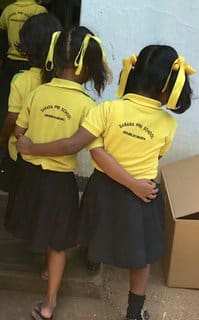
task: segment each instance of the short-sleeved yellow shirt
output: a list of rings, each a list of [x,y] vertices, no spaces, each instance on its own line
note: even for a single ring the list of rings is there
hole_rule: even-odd
[[[96,104],[86,93],[82,85],[72,81],[55,78],[51,82],[42,85],[33,91],[26,101],[17,121],[18,125],[24,128],[28,128],[25,135],[28,137],[35,143],[41,143],[53,141],[63,138],[67,138],[74,134],[78,129],[83,119],[88,113],[88,111]],[[66,172],[74,171],[76,168],[76,154],[71,155],[56,157],[44,157],[29,155],[22,155],[23,159],[35,165],[41,165],[43,169]]]
[[[29,17],[42,13],[47,12],[46,8],[38,4],[33,0],[18,0],[14,3],[9,5],[4,9],[0,18],[0,29],[6,30],[8,35],[8,42],[9,46],[8,53],[8,58],[9,58],[13,60],[27,60],[26,58],[22,57],[15,47],[15,44],[19,43],[19,32],[22,27],[24,23]]]
[[[8,106],[8,111],[11,112],[16,113],[20,113],[21,110],[24,103],[31,92],[32,91],[41,84],[41,69],[39,68],[32,67],[32,68],[26,71],[22,72],[19,73],[14,76],[11,82],[9,99]],[[8,147],[10,156],[15,162],[17,157],[16,143],[16,139],[13,133],[10,137]]]
[[[168,113],[161,108],[161,102],[146,97],[134,94],[125,94],[122,99],[113,101],[106,101],[91,110],[86,118],[81,122],[83,127],[97,137],[102,136],[104,141],[104,149],[110,154],[133,176],[138,179],[153,179],[157,176],[158,164],[158,158],[166,153],[173,139],[177,126],[175,119]],[[96,163],[95,165],[97,169],[101,170]]]

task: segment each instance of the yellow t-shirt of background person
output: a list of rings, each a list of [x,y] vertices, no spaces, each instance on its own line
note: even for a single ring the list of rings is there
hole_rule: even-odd
[[[166,153],[173,139],[177,126],[175,119],[161,108],[161,102],[135,94],[125,94],[121,100],[110,101],[104,102],[90,111],[88,115],[83,121],[81,126],[97,137],[101,135],[103,139],[105,150],[110,154],[133,176],[138,179],[146,178],[153,179],[157,176],[158,162],[158,158]],[[101,170],[95,162],[95,167],[99,170]]]
[[[16,113],[20,113],[21,110],[24,103],[31,92],[41,84],[41,69],[39,68],[32,67],[31,69],[17,74],[14,76],[11,82],[10,92],[8,104],[8,111],[11,112]],[[11,158],[12,158],[15,162],[17,157],[16,140],[14,134],[13,133],[10,137],[8,145],[9,153]]]
[[[63,138],[69,137],[77,131],[83,119],[88,113],[95,103],[86,93],[81,85],[72,81],[55,78],[50,82],[42,85],[33,91],[25,103],[17,120],[17,124],[22,127],[27,129],[25,135],[31,139],[35,143],[41,143],[53,141]],[[71,155],[56,157],[44,157],[28,155],[22,155],[23,159],[35,165],[41,165],[43,169],[66,172],[74,171],[76,168],[76,161],[77,155]]]
[[[8,45],[9,45],[7,57],[13,60],[27,60],[26,58],[22,57],[15,47],[15,46],[19,41],[19,32],[22,27],[24,23],[29,17],[42,13],[47,12],[47,11],[43,6],[39,5],[33,0],[17,0],[16,2],[7,6],[4,10],[0,18],[0,29],[7,31],[8,37]]]

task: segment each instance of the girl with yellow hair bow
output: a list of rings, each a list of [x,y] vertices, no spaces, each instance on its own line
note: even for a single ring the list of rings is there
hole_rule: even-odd
[[[138,180],[147,179],[154,181],[158,172],[158,159],[168,151],[174,137],[177,125],[176,120],[167,112],[162,109],[163,104],[176,113],[184,113],[191,105],[191,90],[188,77],[194,71],[177,53],[171,46],[152,45],[144,48],[137,57],[133,56],[123,61],[123,69],[121,74],[118,92],[120,99],[116,100],[103,102],[96,108],[91,109],[81,124],[80,128],[72,137],[59,140],[49,144],[33,144],[23,138],[19,144],[19,150],[27,153],[32,151],[36,156],[45,151],[46,155],[55,155],[72,154],[77,152],[95,139],[102,136],[104,148],[109,154],[119,162],[123,169],[123,182],[127,173]],[[163,224],[163,202],[160,191],[150,203],[143,202],[133,193],[122,185],[122,179],[116,178],[114,170],[107,171],[107,163],[100,160],[100,151],[98,147],[90,151],[95,162],[95,170],[90,178],[81,203],[81,222],[80,239],[88,244],[88,254],[92,260],[109,264],[130,270],[130,284],[126,320],[147,320],[151,318],[143,308],[150,271],[150,266],[163,255],[165,248]]]
[[[77,155],[58,157],[36,157],[30,153],[27,157],[23,154],[16,159],[15,175],[20,178],[14,180],[10,192],[10,198],[13,202],[8,201],[6,225],[10,232],[26,241],[30,251],[47,254],[48,287],[43,302],[35,305],[32,311],[32,319],[52,319],[56,305],[57,295],[67,258],[67,250],[77,245],[77,237],[79,210],[78,188],[74,173],[76,166]],[[15,132],[16,137],[24,134],[35,142],[48,142],[73,135],[79,127],[83,118],[95,104],[94,100],[88,95],[83,86],[90,80],[98,95],[100,96],[109,78],[109,71],[101,40],[85,27],[75,27],[70,30],[56,31],[52,36],[48,52],[43,70],[43,78],[46,83],[41,85],[28,96],[17,120],[17,126]]]
[[[148,91],[147,95],[149,95],[153,98],[162,100],[162,104],[166,104],[166,107],[176,113],[182,113],[188,109],[190,105],[190,97],[191,91],[187,75],[195,74],[195,70],[185,62],[185,58],[182,56],[178,56],[176,51],[172,48],[168,46],[152,45],[143,49],[138,57],[133,55],[123,60],[123,69],[121,73],[118,90],[117,93],[118,97],[122,97],[129,90],[133,90],[142,92],[144,91]],[[144,64],[143,63],[144,55],[149,55]],[[147,51],[151,51],[150,55]]]

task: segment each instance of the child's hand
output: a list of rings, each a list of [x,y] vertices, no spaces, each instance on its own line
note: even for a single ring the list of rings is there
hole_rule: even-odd
[[[151,200],[156,198],[158,190],[158,188],[156,188],[156,184],[153,181],[145,179],[140,179],[142,180],[137,180],[135,184],[135,181],[134,184],[132,188],[132,192],[138,197],[146,203],[151,202]]]
[[[17,146],[17,150],[22,154],[31,154],[31,148],[33,145],[32,141],[30,139],[23,135],[21,135],[18,139],[16,145]]]
[[[17,139],[18,139],[23,135],[24,135],[27,129],[21,127],[17,125],[15,127],[14,134],[16,138]]]

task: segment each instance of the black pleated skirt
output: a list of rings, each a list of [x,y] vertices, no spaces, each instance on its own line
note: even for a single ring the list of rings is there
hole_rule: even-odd
[[[147,264],[151,264],[161,257],[165,249],[164,226],[164,209],[163,200],[160,192],[154,201],[149,203],[145,203],[137,197],[126,188],[111,179],[103,173],[95,170],[89,180],[81,201],[81,220],[79,236],[80,243],[88,244],[88,252],[89,258],[95,261],[125,268],[144,268]]]
[[[23,160],[18,157],[14,170],[12,185],[10,190],[5,219],[5,228],[17,238],[25,240],[29,249],[33,252],[44,252],[48,246],[58,251],[73,247],[77,244],[77,233],[79,221],[79,207],[78,190],[75,175],[71,172],[56,172],[48,170],[43,170],[40,166],[36,166]]]

